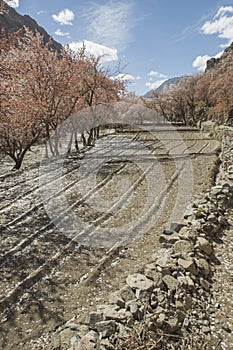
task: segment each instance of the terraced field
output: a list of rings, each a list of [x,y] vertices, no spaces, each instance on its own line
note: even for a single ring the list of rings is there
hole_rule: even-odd
[[[186,206],[186,198],[194,198],[211,186],[219,143],[192,129],[180,127],[178,133],[166,126],[156,128],[152,125],[150,130],[124,128],[122,132],[105,136],[98,140],[95,147],[88,148],[81,154],[72,154],[64,159],[60,173],[56,172],[57,166],[56,161],[43,171],[36,165],[25,171],[12,173],[3,173],[0,177],[0,191],[1,195],[0,212],[1,235],[0,258],[0,313],[0,349],[44,349],[51,330],[73,316],[82,314],[93,304],[100,304],[108,291],[118,286],[127,274],[136,270],[147,260],[157,243],[158,236],[170,221],[177,199]],[[192,166],[192,188],[181,191],[181,180],[185,177],[189,161]]]

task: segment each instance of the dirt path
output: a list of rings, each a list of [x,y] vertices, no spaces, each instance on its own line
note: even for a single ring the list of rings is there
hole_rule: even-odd
[[[91,237],[91,246],[81,244],[78,240],[71,241],[54,226],[46,214],[39,194],[38,169],[33,169],[11,176],[0,176],[1,203],[0,208],[1,238],[0,261],[1,265],[0,298],[0,307],[1,313],[0,328],[1,336],[0,347],[4,349],[43,349],[48,339],[50,331],[76,314],[81,316],[92,304],[101,304],[109,291],[118,288],[128,273],[137,271],[147,260],[156,245],[159,234],[165,227],[173,209],[177,196],[178,185],[175,162],[162,143],[145,132],[127,131],[127,141],[125,133],[113,135],[98,141],[96,147],[86,152],[85,157],[102,158],[106,155],[106,160],[98,171],[96,184],[85,195],[85,201],[80,194],[86,179],[78,170],[85,160],[77,158],[65,160],[62,177],[63,189],[50,199],[58,203],[61,195],[65,195],[75,214],[88,222],[92,223],[92,230],[85,237]],[[180,130],[179,134],[183,137],[189,151],[194,173],[193,198],[210,187],[216,159],[217,142],[191,130]],[[153,172],[153,163],[144,154],[140,155],[141,165],[136,164],[129,156],[123,144],[130,145],[130,155],[140,153],[134,143],[139,140],[148,148],[161,166],[166,185],[166,198],[162,197],[158,200],[161,210],[158,220],[150,225],[146,233],[137,237],[137,232],[143,230],[145,223],[152,217],[150,212],[141,215],[148,196],[148,180]],[[113,236],[118,233],[117,228],[132,221],[140,216],[139,223],[131,233],[130,242],[124,246],[112,248]],[[111,205],[107,215],[100,209],[89,205],[102,197],[107,198]],[[110,147],[110,155],[116,144],[121,145],[121,159],[110,162],[106,147],[106,139]],[[98,243],[98,238],[103,229],[111,233],[109,243],[105,233],[103,248]],[[174,135],[169,133],[166,141],[174,144]],[[178,149],[180,144],[178,140],[173,148]],[[59,214],[61,223],[66,217]],[[53,184],[57,187],[57,179],[53,178]],[[124,231],[120,238],[124,237]],[[119,183],[124,185],[118,187]]]

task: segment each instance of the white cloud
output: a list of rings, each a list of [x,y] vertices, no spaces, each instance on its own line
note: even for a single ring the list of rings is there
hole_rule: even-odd
[[[204,72],[206,68],[206,64],[207,60],[209,60],[211,57],[208,55],[204,55],[202,56],[197,56],[194,61],[193,60],[192,66],[198,70],[198,71],[203,72]]]
[[[221,51],[215,55],[214,58],[220,58],[224,52],[225,51]]]
[[[166,81],[166,79],[163,79],[159,80],[155,82],[146,82],[145,86],[151,89],[157,89],[160,85]]]
[[[207,61],[211,58],[211,56],[207,55],[202,55],[204,56],[197,56],[193,62],[192,65],[195,69],[196,67],[198,71],[203,72],[204,72],[206,68],[206,65]],[[212,57],[217,58],[220,58],[223,53],[223,51],[221,51],[214,56]]]
[[[138,78],[136,78],[133,76],[129,74],[127,74],[121,73],[117,75],[110,78],[113,80],[129,81],[133,81],[137,79]]]
[[[220,47],[225,47],[229,45],[233,40],[233,6],[221,6],[215,15],[212,20],[207,21],[202,25],[201,30],[203,34],[208,35],[216,35],[220,38],[228,41],[220,45]],[[206,62],[212,57],[207,54],[205,55],[196,57],[192,64],[192,66],[202,73],[206,67]],[[223,54],[223,50],[214,56],[214,58],[218,58]]]
[[[224,6],[220,7],[217,13],[214,17],[214,18],[218,18],[218,17],[226,14],[227,13],[233,13],[233,7],[231,6]]]
[[[233,40],[233,6],[223,6],[219,8],[219,9],[215,16],[214,16],[212,20],[205,22],[201,28],[202,32],[207,35],[211,35],[216,34],[219,38],[227,40],[227,42],[220,46],[228,46]]]
[[[46,14],[47,12],[48,11],[41,10],[37,12],[37,16],[38,15]]]
[[[105,45],[110,46],[124,46],[128,44],[131,40],[130,31],[135,24],[135,17],[133,17],[133,4],[131,1],[127,2],[123,1],[118,1],[110,1],[103,5],[96,4],[86,12],[83,16],[87,22],[87,29],[93,41],[101,42]]]
[[[57,22],[62,25],[70,25],[74,24],[71,22],[74,20],[75,16],[72,10],[66,9],[64,9],[56,15],[57,14],[52,15],[53,19]]]
[[[5,0],[6,3],[10,6],[14,8],[20,7],[19,6],[19,0]]]
[[[167,76],[164,74],[157,71],[151,70],[147,75],[149,78],[147,82],[146,81],[145,86],[152,90],[155,89],[157,89],[161,84],[167,80]]]
[[[156,71],[153,71],[153,70],[149,72],[148,75],[150,77],[158,78],[162,79],[163,78],[167,78],[167,76],[163,74]]]
[[[63,32],[59,29],[55,31],[55,35],[60,36],[66,37],[64,36],[69,37],[70,37],[70,33],[68,32]]]
[[[80,50],[83,46],[83,44],[85,45],[86,49],[86,53],[90,55],[94,55],[96,57],[102,56],[100,62],[102,63],[106,62],[117,61],[118,59],[118,55],[117,50],[103,45],[98,44],[94,42],[86,40],[82,41],[84,42],[73,42],[69,44],[70,49],[74,51],[76,51]]]

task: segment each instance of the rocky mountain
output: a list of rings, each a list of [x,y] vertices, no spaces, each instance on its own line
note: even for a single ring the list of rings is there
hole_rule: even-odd
[[[182,77],[174,77],[170,79],[167,80],[163,83],[156,89],[151,90],[144,95],[145,98],[151,98],[156,97],[156,96],[159,92],[163,92],[167,90],[168,88],[172,88],[172,87],[177,85],[184,77],[185,76],[180,76]]]
[[[7,5],[6,5],[5,9],[6,11],[0,13],[0,39],[2,34],[2,32],[1,34],[3,28],[7,35],[7,33],[13,33],[19,30],[20,29],[22,29],[22,35],[24,31],[24,26],[25,26],[34,32],[39,32],[44,38],[44,42],[47,43],[51,38],[51,49],[55,50],[60,52],[62,49],[62,45],[53,39],[51,37],[45,30],[45,29],[38,25],[38,23],[28,15],[23,15],[25,16],[20,15],[16,10]],[[4,0],[0,0],[0,5],[2,5]]]
[[[226,48],[220,58],[211,58],[211,59],[207,61],[207,66],[206,71],[207,71],[213,68],[216,69],[223,67],[224,65],[228,66],[232,66],[233,64],[233,43],[232,41],[231,45]]]

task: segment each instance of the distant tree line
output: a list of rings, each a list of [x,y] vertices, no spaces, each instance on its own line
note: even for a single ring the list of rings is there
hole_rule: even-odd
[[[169,88],[164,92],[159,93],[155,91],[153,98],[144,101],[145,105],[150,108],[152,108],[159,114],[171,122],[180,122],[189,125],[196,125],[204,121],[211,120],[217,124],[221,124],[225,123],[229,124],[233,124],[233,58],[229,55],[227,59],[215,68],[211,68],[204,73],[185,77],[174,87]]]

